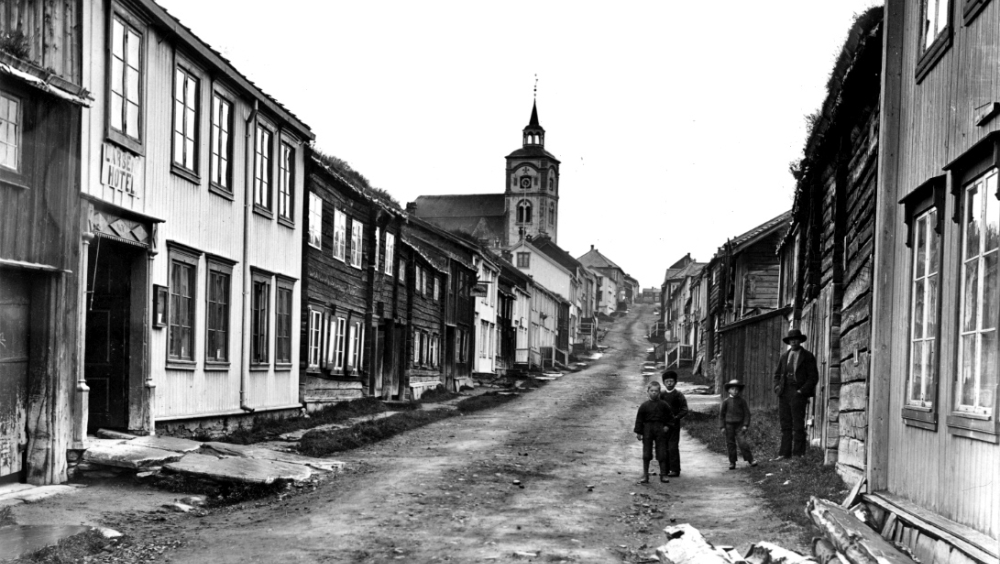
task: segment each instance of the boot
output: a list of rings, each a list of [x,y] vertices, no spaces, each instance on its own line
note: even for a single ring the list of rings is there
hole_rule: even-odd
[[[659,479],[661,483],[668,483],[669,481],[667,478],[668,474],[667,463],[663,461],[659,462],[660,475]]]
[[[649,469],[650,461],[643,459],[643,473],[639,481],[640,484],[649,484]]]

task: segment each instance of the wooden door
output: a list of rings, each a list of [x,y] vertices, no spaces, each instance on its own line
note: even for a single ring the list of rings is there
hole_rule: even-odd
[[[373,367],[374,386],[373,393],[380,396],[383,386],[383,373],[385,349],[385,329],[382,325],[377,328]]]
[[[445,346],[444,356],[445,386],[446,390],[451,391],[457,391],[455,382],[456,370],[456,363],[455,359],[456,353],[456,348],[455,344],[456,332],[455,327],[448,326],[446,330],[444,342]]]
[[[129,255],[119,252],[115,245],[105,243],[102,250],[91,244],[88,278],[88,291],[86,313],[85,357],[85,376],[89,389],[89,414],[88,431],[103,428],[126,429],[128,424],[128,399],[129,323],[131,284],[131,259]]]
[[[0,269],[0,483],[11,481],[24,481],[24,455],[27,442],[27,407],[29,354],[30,280],[28,276],[14,271]]]

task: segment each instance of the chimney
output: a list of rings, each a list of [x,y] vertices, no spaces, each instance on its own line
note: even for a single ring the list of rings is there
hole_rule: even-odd
[[[595,250],[594,249],[594,245],[592,243],[590,246],[591,251]]]

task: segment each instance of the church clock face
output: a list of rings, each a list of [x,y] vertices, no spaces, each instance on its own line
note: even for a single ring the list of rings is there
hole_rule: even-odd
[[[525,190],[527,190],[531,188],[531,186],[532,182],[530,177],[525,176],[520,179],[520,187]]]

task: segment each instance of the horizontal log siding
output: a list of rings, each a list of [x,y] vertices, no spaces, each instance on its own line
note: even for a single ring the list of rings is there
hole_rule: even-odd
[[[891,335],[887,436],[878,439],[887,449],[887,489],[892,493],[993,537],[1000,536],[996,502],[1000,495],[995,469],[1000,467],[1000,445],[950,434],[943,420],[953,402],[956,367],[957,313],[959,309],[959,227],[950,220],[955,202],[950,198],[946,199],[942,264],[941,312],[947,312],[941,320],[940,333],[939,422],[936,432],[904,425],[900,415],[908,356],[907,331],[894,331]],[[991,1],[970,25],[961,25],[962,3],[952,3],[953,44],[918,85],[914,79],[921,14],[907,2],[902,39],[900,97],[889,104],[898,104],[899,145],[894,166],[897,182],[884,187],[880,206],[894,206],[901,197],[930,178],[941,173],[943,167],[993,131],[1000,129],[1000,120],[995,119],[980,127],[973,122],[975,107],[998,98],[1000,75],[996,63],[996,53],[1000,46],[1000,4]],[[909,250],[905,245],[905,227],[901,219],[882,228],[894,230],[895,246],[884,251],[895,253],[890,287],[884,288],[897,320],[902,322],[909,307]],[[902,0],[892,0],[897,10],[902,8]],[[884,327],[893,322],[885,319]]]

